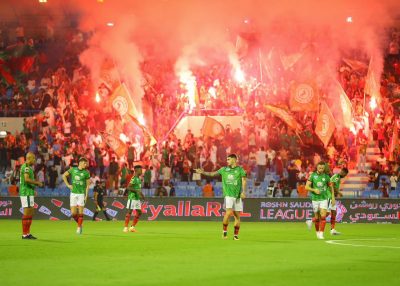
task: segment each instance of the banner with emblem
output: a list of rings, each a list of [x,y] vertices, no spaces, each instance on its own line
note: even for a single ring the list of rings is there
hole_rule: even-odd
[[[130,116],[137,119],[139,116],[139,114],[135,105],[131,97],[128,89],[124,83],[123,83],[117,87],[112,94],[110,98],[110,103],[111,101],[112,106],[120,115],[123,118],[130,120]]]
[[[325,147],[327,146],[336,127],[335,124],[334,118],[328,106],[325,102],[322,102],[320,112],[318,116],[315,132],[320,139],[323,143]]]
[[[319,105],[319,95],[318,90],[315,84],[305,83],[293,83],[290,88],[290,109],[293,111],[318,111]]]
[[[266,103],[265,108],[271,112],[276,116],[280,118],[291,128],[297,131],[302,129],[302,128],[301,124],[297,122],[297,121],[294,117],[290,112],[283,108],[278,107],[267,104]]]
[[[125,143],[117,137],[107,133],[102,132],[101,135],[103,140],[115,153],[118,157],[121,157],[125,155],[127,151],[127,147]]]
[[[220,138],[224,136],[225,135],[225,131],[223,126],[220,122],[215,119],[210,117],[206,117],[204,120],[203,126],[202,129],[202,134],[209,137],[216,138]]]

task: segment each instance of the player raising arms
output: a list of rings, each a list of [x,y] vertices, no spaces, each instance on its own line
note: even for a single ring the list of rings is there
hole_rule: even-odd
[[[334,192],[333,196],[336,198],[341,196],[340,189],[340,185],[341,179],[346,177],[348,173],[348,169],[344,167],[344,168],[341,169],[340,173],[333,175],[330,180],[334,190]],[[330,233],[333,235],[340,235],[341,233],[335,230],[336,216],[337,212],[336,211],[336,204],[332,204],[332,196],[331,192],[327,192],[328,198],[328,210],[327,208],[328,214],[330,211],[331,217],[331,228]]]
[[[234,229],[234,240],[239,240],[238,236],[240,227],[240,212],[243,211],[243,201],[241,200],[245,198],[245,192],[247,183],[246,178],[246,173],[242,167],[237,165],[237,156],[234,154],[230,154],[227,158],[227,166],[221,168],[217,171],[213,172],[206,172],[202,169],[196,169],[195,171],[200,174],[211,177],[221,175],[222,177],[224,203],[226,211],[223,220],[223,239],[227,239],[227,228],[229,223],[229,219],[232,214],[235,218]]]
[[[130,232],[137,232],[135,227],[142,213],[141,208],[141,203],[140,199],[145,200],[143,193],[141,192],[142,184],[140,177],[142,173],[142,166],[137,164],[134,168],[135,173],[130,181],[127,189],[128,191],[128,199],[126,208],[128,210],[125,217],[125,225],[123,231],[128,233],[128,227],[130,219],[132,213],[132,209],[136,211],[131,227],[129,229]]]
[[[308,179],[305,187],[307,191],[311,192],[311,198],[313,207],[314,215],[314,220],[317,238],[320,239],[324,239],[324,236],[323,236],[326,223],[326,219],[328,204],[328,197],[327,193],[330,192],[332,193],[332,205],[335,205],[335,200],[333,188],[330,182],[330,177],[325,172],[325,163],[320,161],[317,165],[317,171],[312,173]]]
[[[34,212],[34,198],[35,192],[34,190],[35,186],[43,187],[42,182],[35,180],[32,166],[35,164],[36,157],[33,153],[29,152],[26,156],[26,163],[23,164],[20,169],[20,196],[21,204],[23,209],[22,224],[22,239],[38,239],[31,234],[30,233],[30,229]]]
[[[70,202],[71,214],[73,218],[78,224],[77,231],[78,234],[82,234],[82,227],[84,212],[83,214],[85,204],[87,200],[90,180],[90,173],[86,169],[88,166],[88,159],[81,157],[78,163],[78,167],[72,167],[63,174],[63,179],[66,185],[71,191],[70,198]],[[68,181],[69,176],[71,176],[71,185]]]

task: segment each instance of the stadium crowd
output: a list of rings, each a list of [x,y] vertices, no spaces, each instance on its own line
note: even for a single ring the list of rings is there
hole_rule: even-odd
[[[145,144],[142,134],[137,135],[137,129],[127,129],[118,114],[106,104],[93,108],[95,104],[89,71],[79,63],[78,56],[86,47],[86,37],[77,30],[66,39],[31,39],[19,38],[17,43],[2,44],[2,52],[30,47],[35,50],[34,60],[25,73],[19,73],[16,81],[12,84],[2,81],[0,87],[0,117],[25,117],[23,130],[14,134],[8,133],[0,142],[0,172],[3,184],[15,185],[19,177],[18,167],[24,163],[24,154],[29,151],[37,155],[36,171],[38,179],[52,189],[62,184],[61,174],[71,166],[76,165],[80,156],[88,157],[94,185],[96,180],[106,180],[109,194],[121,194],[119,189],[125,186],[132,176],[133,165],[140,160],[145,167],[144,178],[145,188],[156,188],[155,195],[168,195],[176,181],[197,181],[200,186],[206,179],[193,173],[193,169],[201,167],[208,171],[214,170],[225,164],[227,154],[234,152],[239,156],[241,164],[257,184],[261,184],[269,173],[274,173],[275,181],[269,179],[267,188],[274,196],[279,193],[289,197],[292,190],[303,187],[308,174],[320,160],[327,160],[332,171],[345,166],[363,173],[367,171],[361,160],[366,157],[367,147],[374,141],[380,149],[380,155],[368,173],[375,188],[381,187],[380,177],[389,174],[397,184],[400,154],[397,146],[391,146],[400,92],[400,62],[398,33],[394,29],[385,61],[385,68],[381,82],[382,101],[378,108],[370,108],[368,95],[363,98],[368,66],[357,69],[343,62],[337,72],[338,79],[352,103],[354,119],[366,117],[370,127],[370,134],[345,129],[336,131],[326,149],[320,142],[314,131],[317,114],[310,112],[298,112],[294,115],[303,128],[300,134],[293,131],[280,119],[264,108],[265,103],[286,104],[290,93],[291,73],[275,75],[280,78],[275,82],[272,77],[261,82],[257,75],[258,71],[254,63],[242,61],[242,66],[247,75],[253,75],[245,84],[233,80],[229,62],[216,63],[211,66],[197,67],[192,71],[196,78],[198,93],[197,110],[189,110],[185,88],[175,76],[173,63],[153,60],[144,61],[141,67],[146,79],[144,99],[158,118],[164,118],[163,122],[156,120],[150,128],[159,142],[152,146]],[[235,110],[243,117],[240,128],[225,126],[225,134],[223,138],[216,139],[204,136],[195,137],[189,129],[184,138],[178,139],[174,132],[167,133],[183,112],[202,115],[205,110],[213,110],[222,115],[226,109]],[[117,130],[128,135],[126,156],[118,156],[112,148],[106,144],[101,132],[112,133]],[[48,50],[64,46],[64,56],[54,61]],[[207,196],[212,192],[205,187]]]

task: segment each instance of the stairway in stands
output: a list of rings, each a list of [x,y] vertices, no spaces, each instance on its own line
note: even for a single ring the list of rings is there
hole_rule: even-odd
[[[365,189],[368,183],[368,174],[363,174],[357,172],[357,165],[355,165],[354,169],[349,169],[349,173],[345,179],[343,179],[341,186],[341,190],[343,194],[343,197],[356,197],[360,196]],[[367,149],[367,161],[366,165],[367,173],[371,170],[371,165],[377,161],[375,160],[379,157],[380,151],[377,146],[376,142],[370,142]]]

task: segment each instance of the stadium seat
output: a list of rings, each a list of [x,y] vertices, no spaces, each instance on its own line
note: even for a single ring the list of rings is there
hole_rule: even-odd
[[[372,190],[369,196],[369,198],[372,198],[377,199],[382,197],[382,192],[381,192],[377,190],[373,190],[373,192]]]
[[[361,197],[364,198],[369,198],[372,191],[373,190],[366,190],[362,192]]]

